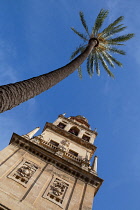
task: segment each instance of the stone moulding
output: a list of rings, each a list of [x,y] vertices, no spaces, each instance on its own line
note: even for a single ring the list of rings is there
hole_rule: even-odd
[[[22,149],[27,151],[38,158],[48,163],[53,165],[61,170],[66,171],[64,172],[68,173],[76,178],[77,178],[85,182],[90,185],[94,186],[95,188],[95,195],[103,182],[103,180],[96,175],[90,168],[88,170],[84,170],[86,169],[80,166],[82,165],[76,164],[76,162],[70,161],[69,162],[67,161],[71,159],[61,157],[56,155],[54,151],[50,150],[46,147],[47,148],[42,147],[37,143],[30,141],[15,133],[13,133],[12,137],[9,144],[13,144]]]
[[[94,145],[80,138],[79,137],[72,134],[56,126],[51,123],[49,123],[47,122],[45,126],[45,129],[47,129],[47,128],[52,130],[53,131],[57,132],[58,134],[62,135],[67,138],[68,138],[73,141],[87,148],[92,150],[92,154],[95,152],[97,147]]]
[[[93,133],[97,136],[98,134],[98,132],[94,130],[92,130],[82,125],[79,125],[75,120],[74,123],[78,126],[79,126],[88,132]],[[73,123],[74,122],[70,119],[66,118],[62,115],[59,115],[59,117],[69,122]],[[45,126],[47,125],[45,125],[43,130],[45,130]]]
[[[0,210],[12,210],[2,204],[0,204]]]
[[[57,155],[57,154],[61,153],[61,156],[64,158],[71,159],[77,163],[82,164],[83,162],[86,163],[86,161],[85,161],[80,158],[76,157],[73,155],[69,153],[64,150],[62,150],[64,149],[56,146],[55,146],[49,142],[47,142],[43,140],[38,137],[36,137],[34,138],[38,140],[38,143],[36,143],[44,147],[52,150],[56,152],[55,154]],[[88,167],[88,164],[87,165]]]

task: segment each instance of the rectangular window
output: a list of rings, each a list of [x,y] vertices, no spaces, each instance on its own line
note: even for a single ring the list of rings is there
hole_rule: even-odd
[[[76,157],[78,157],[78,153],[72,150],[68,150],[70,151],[68,152]]]
[[[60,144],[58,142],[51,140],[50,140],[49,144],[50,143],[55,146],[58,146]]]

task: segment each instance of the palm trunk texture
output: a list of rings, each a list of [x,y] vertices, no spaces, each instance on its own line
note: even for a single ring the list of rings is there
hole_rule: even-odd
[[[0,113],[5,112],[3,111],[9,110],[18,105],[36,96],[52,87],[68,76],[76,70],[84,61],[88,56],[97,43],[96,39],[90,39],[87,47],[84,52],[79,55],[79,56],[72,61],[66,65],[58,69],[45,74],[22,81],[5,85],[1,86],[0,87]]]

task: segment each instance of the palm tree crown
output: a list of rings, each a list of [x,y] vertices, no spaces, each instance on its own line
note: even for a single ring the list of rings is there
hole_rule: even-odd
[[[124,45],[122,42],[126,41],[133,37],[134,35],[133,33],[129,34],[122,35],[117,37],[111,37],[113,36],[119,32],[123,31],[126,27],[122,24],[119,23],[125,18],[121,16],[114,21],[114,22],[107,26],[104,30],[100,31],[101,28],[103,23],[109,12],[108,10],[101,9],[96,19],[91,33],[89,33],[89,30],[85,20],[83,12],[79,12],[80,18],[80,19],[85,30],[86,34],[79,33],[76,29],[72,28],[71,28],[78,36],[84,40],[84,44],[80,44],[80,46],[76,48],[76,50],[72,53],[71,58],[72,59],[80,53],[81,53],[86,49],[88,42],[86,45],[85,42],[93,38],[96,38],[98,42],[97,46],[93,48],[93,49],[87,58],[87,71],[90,76],[92,76],[94,72],[94,68],[95,69],[97,74],[100,75],[100,64],[103,64],[102,65],[109,76],[114,77],[113,73],[109,70],[108,63],[111,67],[115,67],[114,63],[121,67],[123,63],[121,63],[112,56],[111,53],[115,53],[123,55],[125,55],[125,51],[124,51],[113,46]],[[78,67],[79,76],[82,77],[82,75],[81,66]]]

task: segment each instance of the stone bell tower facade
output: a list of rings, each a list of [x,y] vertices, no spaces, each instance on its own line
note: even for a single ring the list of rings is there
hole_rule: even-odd
[[[60,115],[54,123],[46,123],[42,133],[38,136],[34,136],[39,129],[37,128],[26,135],[20,136],[14,133],[9,144],[5,149],[1,151],[0,160],[1,160],[0,169],[0,209],[15,210],[31,210],[35,209],[40,210],[91,210],[92,208],[93,199],[100,187],[103,181],[97,174],[97,158],[95,155],[93,163],[90,167],[90,160],[96,150],[96,146],[94,146],[94,141],[97,135],[96,130],[92,131],[88,123],[87,119],[82,116],[71,117],[67,118],[63,115]]]

